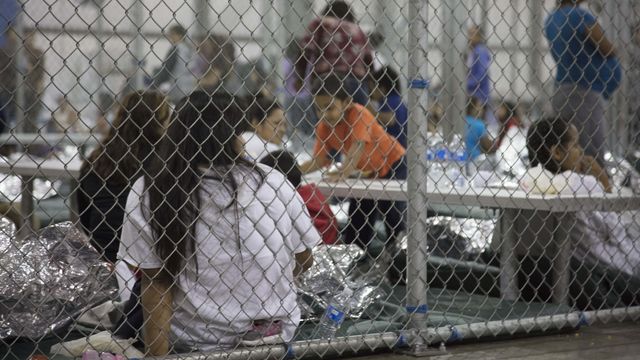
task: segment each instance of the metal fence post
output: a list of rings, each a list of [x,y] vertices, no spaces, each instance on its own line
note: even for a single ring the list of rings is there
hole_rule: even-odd
[[[426,150],[426,116],[428,107],[427,86],[426,80],[427,38],[426,26],[427,22],[427,9],[426,2],[419,0],[410,0],[409,5],[410,23],[409,46],[410,59],[408,70],[410,87],[408,100],[409,110],[407,164],[408,162],[408,196],[409,200],[407,225],[408,233],[408,279],[407,283],[408,289],[407,307],[411,314],[411,326],[418,331],[414,351],[424,351],[427,343],[422,336],[426,334],[427,306],[427,273],[426,266],[427,262],[426,221],[426,185],[427,181]]]

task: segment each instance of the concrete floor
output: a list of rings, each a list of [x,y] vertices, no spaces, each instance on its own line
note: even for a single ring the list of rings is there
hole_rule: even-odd
[[[640,322],[626,322],[628,323],[616,324],[597,325],[583,328],[577,332],[489,342],[454,345],[448,346],[444,353],[434,348],[434,354],[424,358],[437,360],[488,359],[518,359],[539,360],[555,359],[559,360],[572,359],[588,360],[593,359],[640,359]],[[403,355],[386,353],[352,358],[356,360],[404,360],[417,359],[416,357]]]

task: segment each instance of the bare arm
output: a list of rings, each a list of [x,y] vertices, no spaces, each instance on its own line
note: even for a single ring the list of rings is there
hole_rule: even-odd
[[[365,141],[356,141],[351,147],[344,157],[344,161],[343,165],[341,169],[339,169],[338,173],[333,175],[329,180],[340,181],[346,179],[356,170],[358,163],[364,152],[365,145]]]
[[[586,34],[588,39],[596,46],[598,50],[603,56],[607,57],[616,55],[616,50],[614,45],[606,36],[600,24],[596,22],[593,26],[587,28]]]
[[[606,172],[594,158],[590,156],[585,156],[582,161],[578,170],[578,172],[588,175],[594,176],[602,185],[606,192],[610,193],[612,190],[608,174]]]
[[[173,297],[169,286],[159,281],[160,269],[145,269],[141,271],[142,275],[141,286],[141,302],[143,310],[144,324],[143,328],[145,346],[147,351],[147,355],[154,356],[168,355],[171,346],[169,340],[170,324],[173,313],[172,303]]]
[[[294,277],[297,277],[308,270],[312,266],[313,262],[313,257],[311,249],[307,249],[300,253],[295,254],[295,258],[296,262],[294,270]]]
[[[310,160],[299,165],[300,171],[304,174],[308,174],[319,170],[327,166],[329,161],[326,157],[321,155],[322,156],[315,156]]]

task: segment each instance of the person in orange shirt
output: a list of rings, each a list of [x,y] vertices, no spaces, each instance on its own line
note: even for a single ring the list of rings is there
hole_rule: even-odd
[[[327,167],[332,164],[331,152],[340,152],[343,157],[343,164],[335,171],[324,175],[327,181],[343,181],[357,172],[370,178],[389,179],[406,179],[407,173],[404,147],[380,125],[372,114],[364,107],[354,102],[343,85],[343,81],[333,74],[323,79],[315,79],[313,89],[315,106],[320,120],[316,128],[316,141],[312,160],[302,164],[300,168],[304,175]],[[369,199],[350,199],[349,212],[349,223],[345,230],[344,241],[348,243],[355,242],[365,250],[374,236],[374,224],[378,215],[383,213],[387,234],[387,245],[391,244],[405,228],[403,218],[406,208],[406,202],[380,201]]]

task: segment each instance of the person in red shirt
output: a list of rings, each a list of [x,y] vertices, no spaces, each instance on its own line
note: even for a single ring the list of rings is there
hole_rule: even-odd
[[[302,174],[293,155],[286,151],[283,150],[270,153],[261,159],[261,163],[271,167],[285,175],[290,183],[294,186],[302,198],[308,210],[314,226],[322,236],[323,243],[328,244],[332,244],[336,243],[338,235],[338,226],[336,218],[329,205],[327,200],[317,187],[316,184],[310,183],[306,184],[302,184]]]
[[[303,55],[299,57],[295,65],[297,77],[296,90],[300,89],[306,74],[308,64],[312,64],[311,76],[312,80],[325,77],[331,74],[336,74],[342,79],[347,90],[355,102],[365,106],[369,100],[367,85],[365,79],[369,73],[373,73],[373,50],[369,43],[368,37],[356,22],[352,9],[344,1],[336,0],[328,4],[323,11],[322,16],[313,20],[310,24],[302,41]]]
[[[327,181],[342,181],[350,177],[356,172],[371,178],[384,179],[406,179],[407,169],[405,158],[405,148],[377,122],[374,116],[363,106],[352,101],[341,80],[336,76],[331,76],[323,80],[317,78],[314,84],[314,100],[320,121],[316,127],[316,141],[312,160],[300,165],[302,173],[307,174],[331,165],[331,152],[340,152],[344,157],[343,165],[336,171],[326,175]],[[349,223],[346,228],[345,239],[347,243],[355,242],[365,250],[374,236],[373,226],[379,213],[384,215],[384,220],[387,231],[387,245],[391,245],[405,228],[403,218],[406,207],[406,202],[380,201],[369,199],[351,199],[349,207]]]

